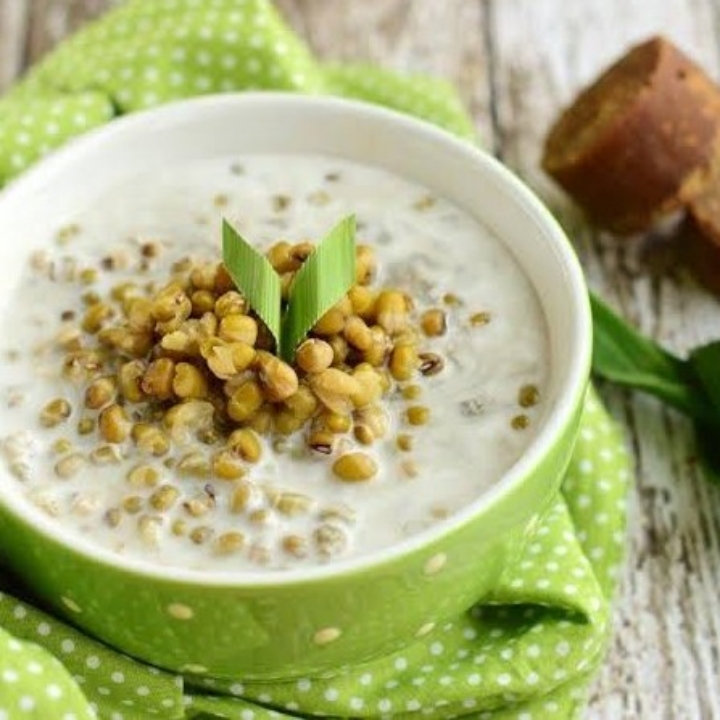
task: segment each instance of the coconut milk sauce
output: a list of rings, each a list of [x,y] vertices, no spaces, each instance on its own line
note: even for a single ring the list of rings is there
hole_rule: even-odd
[[[341,217],[354,212],[358,221],[358,240],[375,247],[381,271],[373,285],[395,286],[411,294],[419,307],[444,307],[448,316],[448,332],[440,338],[427,338],[420,347],[443,355],[446,367],[439,375],[415,381],[424,386],[420,402],[431,409],[430,423],[419,428],[402,428],[398,402],[390,401],[391,431],[369,449],[381,465],[379,475],[367,483],[347,484],[334,480],[327,457],[309,458],[300,437],[290,437],[279,454],[266,442],[261,463],[252,467],[248,479],[311,496],[316,503],[312,513],[295,517],[274,517],[264,526],[254,526],[226,509],[230,482],[212,481],[218,504],[208,523],[216,531],[239,529],[249,538],[249,551],[223,557],[170,532],[168,519],[156,546],[148,546],[138,535],[136,518],[127,516],[113,529],[104,520],[105,512],[132,492],[124,476],[139,461],[127,442],[121,464],[88,465],[74,477],[63,480],[54,475],[53,441],[67,437],[81,453],[98,445],[97,435],[78,436],[76,430],[83,395],[60,375],[63,354],[49,346],[61,326],[61,311],[71,309],[82,315],[81,286],[76,282],[53,281],[28,267],[21,287],[5,312],[1,366],[0,429],[8,462],[22,465],[25,478],[16,480],[16,488],[70,532],[123,554],[141,557],[159,564],[210,570],[277,569],[329,561],[313,552],[303,559],[289,557],[277,548],[281,537],[289,533],[311,538],[323,509],[345,507],[349,518],[328,521],[343,532],[346,544],[339,557],[362,555],[397,542],[474,501],[512,466],[538,431],[549,370],[547,331],[537,295],[507,248],[470,215],[420,187],[387,172],[324,156],[257,156],[218,158],[148,176],[139,176],[114,189],[75,220],[79,229],[65,245],[48,237],[48,255],[61,279],[64,257],[74,257],[81,267],[97,267],[102,256],[152,238],[165,248],[144,278],[164,280],[172,262],[186,255],[216,261],[220,256],[220,217],[226,217],[246,237],[264,247],[277,240],[320,239]],[[75,409],[70,421],[53,429],[41,428],[37,418],[42,407],[54,397],[67,397]],[[525,410],[518,406],[518,389],[530,383],[540,389],[541,404]],[[102,294],[114,283],[137,276],[133,270],[105,273],[92,288]],[[400,454],[394,441],[399,431],[414,434],[413,452]],[[172,481],[190,497],[204,481],[177,477]],[[488,312],[490,322],[477,328],[471,324],[471,315]],[[529,427],[516,429],[510,424],[519,413],[529,417]],[[413,478],[402,466],[410,459],[418,472]],[[174,474],[157,462],[166,482]],[[459,304],[447,304],[447,293],[456,295]]]

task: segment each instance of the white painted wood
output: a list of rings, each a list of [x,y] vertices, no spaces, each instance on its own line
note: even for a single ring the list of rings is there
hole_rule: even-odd
[[[333,2],[325,0],[279,0],[277,4],[291,23],[308,41],[319,56],[339,60],[376,62],[403,72],[426,72],[448,80],[456,85],[465,103],[473,114],[481,137],[492,144],[492,129],[488,78],[489,62],[483,40],[485,7],[479,0],[443,0],[437,3],[418,0],[372,0]]]
[[[122,0],[24,0],[31,7],[30,20],[30,29],[27,40],[26,59],[31,64],[39,59],[52,47],[64,37],[91,19],[97,16],[107,9],[119,4]],[[17,0],[5,0],[10,3]]]
[[[277,0],[281,10],[321,57],[349,60],[371,60],[400,70],[430,72],[455,82],[475,119],[487,147],[496,148],[508,164],[520,173],[556,211],[576,243],[592,286],[651,334],[679,352],[711,337],[720,337],[720,305],[677,271],[675,257],[659,237],[622,241],[591,230],[564,196],[544,177],[538,165],[544,135],[553,117],[578,89],[633,42],[658,32],[668,35],[720,78],[716,27],[720,27],[720,0],[447,0],[432,2],[428,0]],[[609,388],[602,391],[614,415],[624,424],[638,464],[638,481],[631,498],[630,548],[617,609],[616,631],[605,667],[594,686],[587,716],[590,720],[702,720],[720,717],[720,491],[698,477],[690,428],[684,420],[650,400],[630,397]],[[68,32],[117,0],[0,0],[0,89],[21,70],[24,58],[37,59]]]
[[[576,242],[591,285],[662,342],[680,352],[710,336],[720,337],[720,306],[684,277],[671,276],[672,257],[657,237],[624,241],[594,232],[544,176],[539,166],[543,137],[553,118],[578,90],[630,44],[656,33],[666,34],[716,74],[718,63],[716,41],[712,31],[716,11],[710,3],[681,0],[586,0],[574,4],[556,0],[497,0],[493,5],[492,29],[498,126],[504,158],[555,208]],[[605,394],[616,417],[625,418],[629,440],[636,450],[639,477],[632,495],[630,546],[617,613],[616,631],[607,663],[595,685],[588,717],[597,720],[628,718],[683,720],[720,717],[717,647],[720,633],[717,599],[720,595],[720,491],[705,484],[689,461],[694,452],[689,424],[648,399],[628,399],[618,391]]]
[[[12,81],[21,71],[23,64],[28,18],[28,8],[25,0],[0,0],[0,92],[4,91]]]

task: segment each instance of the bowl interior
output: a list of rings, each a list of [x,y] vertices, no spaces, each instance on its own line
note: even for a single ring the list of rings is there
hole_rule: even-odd
[[[54,230],[77,215],[95,198],[127,176],[201,159],[251,153],[314,153],[332,155],[386,169],[443,196],[486,224],[509,248],[535,288],[543,306],[550,337],[551,369],[547,405],[542,429],[510,472],[478,501],[445,522],[387,550],[311,571],[301,570],[301,575],[331,573],[377,561],[416,546],[452,525],[491,508],[494,499],[524,478],[547,450],[583,392],[587,379],[590,351],[590,323],[586,289],[573,249],[550,214],[523,184],[493,158],[427,124],[373,106],[334,99],[265,93],[211,97],[179,103],[125,118],[73,142],[30,171],[0,196],[0,309],[9,302],[28,254],[42,245]],[[48,534],[59,537],[62,532],[10,490],[15,481],[0,470],[0,494],[4,503]],[[157,574],[190,578],[193,574],[139,563],[96,549],[91,552],[109,562]],[[292,579],[292,571],[273,577],[272,583]],[[64,537],[64,541],[87,553],[74,540]],[[210,572],[195,576],[208,583]]]

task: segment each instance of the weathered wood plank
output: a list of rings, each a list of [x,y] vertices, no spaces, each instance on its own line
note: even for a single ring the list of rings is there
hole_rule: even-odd
[[[333,3],[326,0],[280,0],[277,4],[290,22],[307,40],[320,57],[350,61],[367,60],[406,72],[423,72],[447,79],[456,84],[465,103],[472,113],[484,142],[492,145],[492,124],[490,118],[490,96],[487,78],[489,68],[484,41],[484,9],[481,3],[471,0],[446,0],[432,3],[421,0],[393,0]]]
[[[4,91],[20,73],[23,67],[29,10],[27,0],[0,0],[0,93]]]
[[[29,63],[35,62],[40,58],[58,42],[76,29],[112,6],[119,4],[119,0],[31,0],[30,30],[28,38],[27,59]]]
[[[676,0],[650,4],[641,0],[588,0],[578,4],[559,0],[503,2],[496,0],[493,5],[498,133],[504,159],[531,183],[558,213],[575,240],[591,284],[609,298],[646,331],[681,352],[708,336],[720,336],[720,316],[716,302],[676,273],[669,273],[674,258],[659,237],[622,243],[609,236],[592,232],[538,168],[543,136],[555,115],[588,80],[632,43],[658,32],[667,34],[710,69],[717,68],[717,48],[712,32],[714,17],[711,2]],[[716,598],[720,592],[720,493],[702,481],[691,461],[694,452],[689,424],[650,401],[608,391],[605,395],[616,417],[625,418],[630,442],[636,450],[639,476],[632,498],[630,557],[624,572],[623,595],[617,609],[617,630],[609,659],[594,690],[590,717],[599,719],[636,718],[691,719],[720,716],[720,694],[713,680],[720,673],[715,647],[720,639]]]

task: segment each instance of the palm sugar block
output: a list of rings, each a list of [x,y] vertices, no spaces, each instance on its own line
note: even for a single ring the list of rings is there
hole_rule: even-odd
[[[709,182],[705,184],[704,189],[687,203],[687,213],[679,235],[680,248],[684,262],[694,275],[703,285],[716,294],[720,295],[720,165],[714,169]]]
[[[543,167],[577,202],[595,224],[618,234],[627,235],[648,230],[662,217],[684,206],[706,188],[711,167],[719,153],[720,125],[720,89],[703,70],[669,41],[661,37],[654,37],[633,48],[579,95],[573,104],[563,112],[551,129],[545,143]]]

